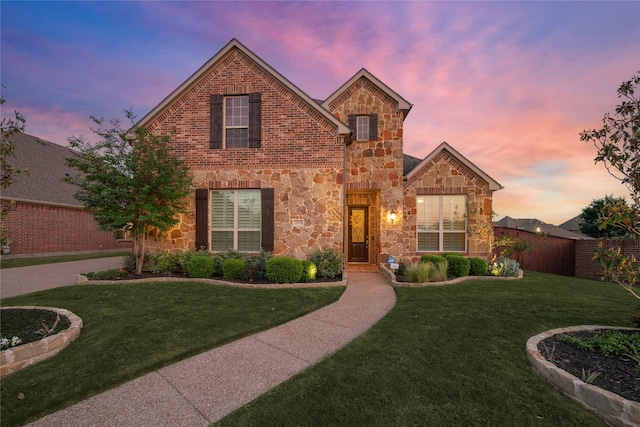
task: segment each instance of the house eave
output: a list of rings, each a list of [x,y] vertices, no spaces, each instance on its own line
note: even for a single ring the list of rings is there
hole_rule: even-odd
[[[266,72],[272,76],[310,106],[336,126],[336,136],[342,136],[349,135],[351,131],[347,126],[331,114],[330,112],[278,72],[236,39],[234,38],[224,47],[203,65],[193,74],[166,97],[155,107],[144,116],[136,125],[139,127],[146,127],[156,119],[162,112],[191,87],[195,84],[217,63],[235,49],[239,50],[253,61]]]

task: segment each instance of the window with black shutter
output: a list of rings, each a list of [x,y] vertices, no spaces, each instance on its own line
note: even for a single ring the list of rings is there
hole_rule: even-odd
[[[248,95],[221,96],[217,94],[211,96],[210,105],[210,148],[215,149],[228,148],[261,148],[261,93],[252,93]]]

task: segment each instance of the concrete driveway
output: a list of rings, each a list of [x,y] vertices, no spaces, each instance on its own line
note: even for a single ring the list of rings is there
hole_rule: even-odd
[[[0,269],[0,299],[58,287],[76,284],[77,280],[77,275],[82,273],[103,271],[108,269],[121,268],[123,257],[114,257],[49,264],[35,266],[4,269]]]

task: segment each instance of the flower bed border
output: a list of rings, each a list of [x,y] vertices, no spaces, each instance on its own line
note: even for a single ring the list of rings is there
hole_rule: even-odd
[[[517,277],[484,276],[472,276],[458,277],[450,280],[434,282],[416,283],[418,282],[398,282],[396,279],[396,275],[388,268],[386,264],[382,263],[380,265],[380,270],[387,278],[393,287],[418,287],[441,286],[458,283],[470,280],[491,280],[495,279],[500,280],[515,280],[522,279],[524,273],[522,269],[519,269],[519,273]]]
[[[532,366],[533,371],[569,397],[579,403],[584,407],[613,425],[629,427],[640,425],[640,402],[631,401],[611,392],[590,384],[586,383],[558,367],[544,358],[538,349],[538,343],[557,334],[587,331],[596,331],[602,329],[627,330],[640,330],[635,328],[605,326],[583,325],[578,326],[554,329],[540,333],[530,338],[526,344],[527,356]]]
[[[65,309],[51,307],[31,306],[6,306],[1,309],[8,309],[45,310],[57,313],[68,318],[71,323],[69,327],[60,332],[46,337],[40,340],[21,345],[16,346],[0,352],[0,378],[54,356],[62,350],[78,337],[83,326],[82,319],[70,311]]]

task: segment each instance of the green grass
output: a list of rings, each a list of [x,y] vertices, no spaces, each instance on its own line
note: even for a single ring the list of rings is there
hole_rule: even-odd
[[[58,256],[33,257],[17,258],[0,258],[0,269],[30,266],[66,262],[102,258],[123,256],[131,252],[129,251],[121,251],[117,252],[88,253],[82,254]]]
[[[29,305],[50,306],[68,309],[82,318],[84,326],[79,337],[57,356],[3,378],[0,387],[2,426],[21,425],[159,368],[237,339],[272,327],[310,312],[338,299],[344,288],[264,289],[244,289],[199,283],[163,282],[113,285],[85,285],[59,288],[1,300],[2,306]]]
[[[570,400],[532,372],[524,350],[527,339],[542,331],[565,326],[588,324],[631,326],[631,316],[638,311],[637,301],[617,285],[531,272],[526,272],[524,280],[512,281],[482,280],[438,287],[397,288],[397,303],[390,313],[367,332],[342,350],[265,394],[221,421],[220,426],[391,426],[605,426],[604,422]]]

